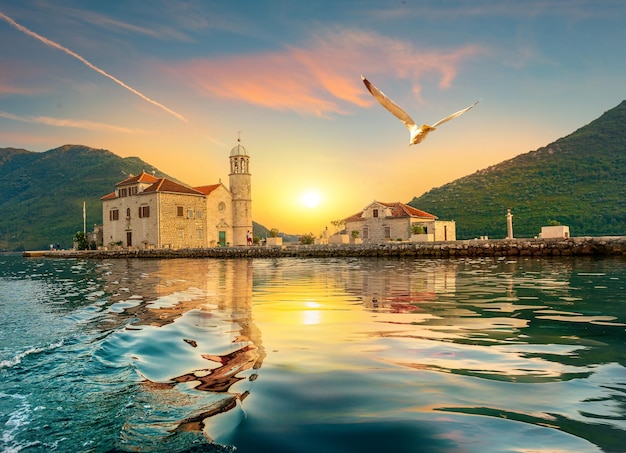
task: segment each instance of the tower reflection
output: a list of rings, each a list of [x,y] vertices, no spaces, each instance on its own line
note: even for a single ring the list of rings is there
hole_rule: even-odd
[[[145,401],[166,401],[171,411],[159,414],[158,425],[169,433],[205,430],[208,418],[235,409],[247,396],[265,357],[260,330],[255,326],[252,317],[253,260],[138,260],[104,262],[104,289],[108,296],[108,310],[111,314],[103,326],[110,327],[114,333],[108,342],[108,348],[117,352],[116,358],[106,358],[116,366],[128,361],[140,377],[142,397]],[[131,428],[134,424],[131,419],[128,424]]]

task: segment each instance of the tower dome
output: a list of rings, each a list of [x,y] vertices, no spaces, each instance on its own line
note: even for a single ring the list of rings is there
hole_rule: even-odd
[[[244,146],[239,143],[236,146],[231,149],[230,156],[248,156],[247,150],[246,150]]]

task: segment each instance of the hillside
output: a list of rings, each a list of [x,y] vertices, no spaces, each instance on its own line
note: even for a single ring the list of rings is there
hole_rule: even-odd
[[[11,148],[0,148],[0,237],[0,250],[15,250],[47,248],[49,243],[58,243],[65,248],[71,247],[73,233],[83,230],[82,202],[86,203],[87,230],[91,231],[94,224],[102,222],[102,210],[100,198],[114,189],[114,185],[130,174],[136,174],[142,171],[153,172],[158,176],[168,176],[136,157],[122,158],[106,150],[74,145],[66,145],[43,153]]]
[[[436,215],[441,219],[453,219],[457,223],[457,239],[467,239],[486,235],[493,239],[506,237],[506,210],[510,207],[513,214],[514,236],[519,237],[534,237],[551,220],[570,227],[572,236],[626,235],[626,100],[619,105],[606,112],[599,118],[569,135],[535,151],[524,154],[459,179],[414,198],[408,204]]]

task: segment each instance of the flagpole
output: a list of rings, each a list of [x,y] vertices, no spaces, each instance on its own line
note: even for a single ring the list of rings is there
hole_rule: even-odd
[[[85,200],[83,203],[83,232],[86,236],[86,209]]]

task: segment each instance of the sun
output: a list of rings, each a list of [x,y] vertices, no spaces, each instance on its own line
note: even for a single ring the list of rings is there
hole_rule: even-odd
[[[321,198],[319,193],[314,191],[309,191],[302,194],[300,198],[300,202],[307,208],[315,208],[320,204]]]

